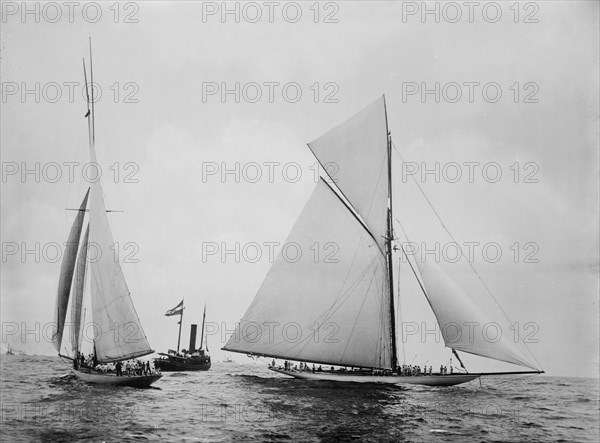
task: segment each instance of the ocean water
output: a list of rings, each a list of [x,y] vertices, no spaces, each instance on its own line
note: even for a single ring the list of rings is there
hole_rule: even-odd
[[[58,358],[37,356],[2,356],[0,360],[1,372],[1,440],[8,442],[33,441],[196,441],[319,442],[356,441],[379,442],[394,441],[523,442],[599,442],[599,381],[595,379],[567,378],[540,376],[491,377],[451,388],[403,387],[305,381],[287,378],[267,371],[266,364],[249,360],[249,364],[214,362],[210,371],[191,373],[166,373],[151,389],[117,388],[88,385],[69,375],[69,367]]]

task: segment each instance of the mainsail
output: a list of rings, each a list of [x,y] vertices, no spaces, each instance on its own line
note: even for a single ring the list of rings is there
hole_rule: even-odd
[[[65,248],[61,268],[58,287],[56,304],[54,317],[57,321],[57,327],[56,332],[52,337],[52,342],[56,350],[60,353],[60,349],[61,345],[72,282],[81,231],[89,194],[89,188],[76,215],[76,216],[70,231],[68,239]]]
[[[127,359],[145,355],[153,352],[149,344],[135,310],[120,264],[115,255],[113,239],[109,224],[100,181],[96,180],[91,186],[90,211],[90,245],[94,245],[89,251],[95,250],[95,257],[89,259],[92,306],[92,316],[95,328],[95,337],[94,341],[97,359],[101,363]],[[97,165],[94,143],[90,147],[91,163]]]
[[[335,192],[321,179],[302,212],[252,303],[224,348],[226,350],[289,359],[339,365],[381,368],[391,367],[390,325],[386,260],[379,245]]]
[[[83,305],[83,296],[85,284],[87,254],[89,234],[89,222],[77,258],[77,263],[75,273],[75,292],[71,302],[71,319],[72,325],[71,342],[73,354],[75,356],[79,348],[79,341],[81,326],[81,321]]]
[[[447,347],[473,354],[523,366],[538,370],[539,368],[528,360],[517,346],[521,343],[515,340],[511,324],[494,302],[489,301],[484,312],[478,305],[482,303],[481,296],[478,304],[468,296],[444,270],[434,262],[428,261],[417,261],[417,265],[422,276],[427,298],[436,317],[445,343]]]
[[[355,210],[361,216],[379,244],[383,248],[386,240],[388,197],[388,135],[385,100],[383,95],[349,119],[309,144],[309,147]]]

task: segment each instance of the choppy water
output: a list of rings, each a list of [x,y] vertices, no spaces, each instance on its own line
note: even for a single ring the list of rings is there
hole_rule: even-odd
[[[599,438],[599,397],[598,380],[539,376],[495,377],[452,388],[391,387],[304,381],[286,378],[269,372],[263,364],[246,365],[215,362],[209,372],[187,373],[166,373],[153,389],[116,388],[87,385],[66,374],[69,368],[56,357],[1,356],[2,441],[137,441],[150,440],[173,441],[285,441],[298,442],[321,441],[475,441],[479,442],[516,441],[582,441],[597,442]]]

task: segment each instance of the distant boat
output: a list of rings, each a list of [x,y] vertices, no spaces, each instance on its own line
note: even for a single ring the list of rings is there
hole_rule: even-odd
[[[454,282],[449,275],[433,262],[410,264],[411,269],[438,321],[446,346],[450,348],[463,367],[458,373],[441,367],[439,372],[410,365],[399,365],[397,354],[396,315],[394,307],[393,254],[395,241],[392,210],[392,142],[388,127],[385,97],[383,96],[351,118],[308,145],[325,171],[286,240],[285,245],[297,245],[303,254],[293,257],[280,252],[253,301],[223,350],[285,360],[282,366],[272,361],[269,367],[274,372],[301,379],[371,383],[410,384],[449,386],[471,381],[481,376],[500,373],[468,373],[457,354],[457,350],[530,368],[532,371],[502,372],[506,374],[544,373],[528,360],[506,334],[494,343],[478,335],[472,339],[468,329],[469,321],[484,325],[501,309],[492,302],[489,312],[485,311]],[[313,256],[316,248],[332,245],[337,253],[333,260]],[[446,325],[457,324],[462,335]],[[511,322],[501,323],[506,332]],[[405,214],[411,208],[403,207]],[[478,300],[486,294],[477,294]]]
[[[13,350],[9,344],[7,344],[7,350],[5,355],[14,355],[14,351]]]
[[[182,322],[184,306],[182,301],[174,308],[166,312],[166,316],[180,315],[179,326],[179,333],[177,347],[177,351],[169,350],[168,353],[158,353],[162,357],[154,360],[154,365],[162,371],[176,372],[179,371],[205,371],[210,369],[211,365],[211,359],[208,353],[208,347],[205,349],[201,348],[204,341],[204,329],[206,310],[206,305],[204,308],[201,333],[200,348],[196,349],[196,342],[197,324],[191,324],[190,339],[188,350],[183,350],[180,354],[180,343]]]
[[[148,387],[162,376],[145,370],[145,375],[119,375],[115,372],[105,372],[95,369],[99,365],[113,363],[120,369],[125,360],[133,359],[153,353],[136,312],[120,264],[111,252],[114,245],[101,185],[98,180],[91,184],[84,197],[71,228],[62,262],[58,286],[55,315],[57,329],[52,338],[53,344],[60,356],[73,361],[73,372],[81,380],[91,383],[122,386]],[[91,274],[91,318],[97,331],[93,341],[93,357],[86,362],[81,351],[81,339],[85,278],[88,270]],[[91,88],[91,98],[88,92],[88,107],[86,115],[89,135],[90,164],[98,165],[95,146],[94,88]],[[72,357],[61,353],[66,315],[70,301],[72,331],[71,336]],[[93,244],[100,252],[95,260],[87,260],[88,243]],[[83,239],[80,238],[85,215],[89,210],[89,220]],[[93,80],[90,39],[90,80],[93,85]],[[84,60],[84,75],[87,93],[87,78]]]
[[[224,360],[222,361],[225,363],[231,363],[234,361],[230,358],[228,357]]]

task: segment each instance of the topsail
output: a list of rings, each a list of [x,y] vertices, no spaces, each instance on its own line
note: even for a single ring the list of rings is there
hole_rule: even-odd
[[[361,216],[381,247],[385,244],[388,201],[388,155],[387,151],[388,135],[384,95],[357,114],[309,144],[309,147],[355,210]]]

